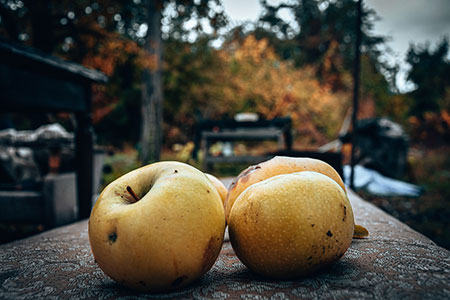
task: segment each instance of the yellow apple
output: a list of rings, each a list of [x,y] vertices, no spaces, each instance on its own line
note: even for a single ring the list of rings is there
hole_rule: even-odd
[[[238,197],[245,189],[253,184],[277,175],[305,171],[313,171],[321,173],[329,177],[338,183],[345,192],[345,185],[335,169],[325,162],[317,159],[307,158],[300,158],[281,156],[277,156],[269,160],[254,166],[251,166],[239,174],[229,187],[228,194],[225,204],[225,213],[227,220],[235,201]]]
[[[339,259],[346,251],[351,243],[354,230],[354,224],[352,208],[345,192],[342,187],[329,177],[316,172],[305,171],[291,174],[278,175],[252,185],[242,192],[233,205],[228,221],[228,228],[232,247],[239,258],[248,268],[265,277],[277,279],[291,279],[309,274]]]
[[[205,173],[206,175],[213,184],[220,196],[223,204],[224,204],[227,196],[228,191],[224,184],[216,177],[215,176],[208,173]]]
[[[142,291],[159,292],[181,288],[196,280],[210,269],[216,260],[222,245],[225,227],[224,209],[219,194],[204,173],[186,164],[177,162],[159,162],[135,170],[117,179],[104,189],[94,207],[89,220],[89,238],[94,258],[101,269],[109,276],[122,285]]]

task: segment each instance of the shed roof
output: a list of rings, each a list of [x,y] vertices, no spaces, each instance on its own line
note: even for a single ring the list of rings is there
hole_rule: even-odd
[[[61,75],[69,79],[76,81],[84,81],[101,83],[105,83],[108,81],[108,77],[103,73],[99,71],[87,68],[82,66],[45,53],[36,49],[8,41],[4,39],[0,39],[0,62],[12,65],[24,66],[28,69],[33,69],[41,73],[45,73],[50,72],[54,75]]]

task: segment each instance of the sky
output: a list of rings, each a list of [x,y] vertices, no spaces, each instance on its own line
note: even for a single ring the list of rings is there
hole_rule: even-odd
[[[410,44],[422,44],[429,42],[431,46],[435,46],[446,34],[450,39],[450,0],[362,0],[367,6],[374,9],[380,18],[375,24],[373,33],[377,35],[382,35],[390,37],[387,45],[392,49],[392,53],[386,53],[384,58],[391,62],[397,62],[400,66],[400,71],[397,77],[397,83],[401,92],[407,92],[415,87],[406,81],[406,73],[409,65],[405,63],[405,56]],[[259,0],[222,0],[226,13],[231,18],[232,25],[236,25],[246,21],[256,21],[262,11]],[[275,4],[281,2],[276,0],[269,0],[269,4]]]

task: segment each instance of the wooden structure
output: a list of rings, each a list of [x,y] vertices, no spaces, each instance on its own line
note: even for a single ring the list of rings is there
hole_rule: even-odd
[[[46,112],[73,112],[76,120],[75,144],[78,210],[80,220],[89,217],[92,205],[93,183],[93,137],[91,117],[91,83],[106,83],[108,79],[103,73],[80,66],[40,52],[34,49],[0,40],[0,97],[1,101],[0,108],[0,113]]]
[[[229,155],[213,156],[209,154],[209,148],[213,143],[218,142],[249,141],[264,141],[268,140],[277,141],[280,149],[284,146],[286,151],[292,148],[291,120],[288,116],[284,118],[277,118],[270,120],[246,121],[224,120],[219,121],[207,120],[199,122],[196,127],[195,138],[194,158],[197,158],[199,148],[202,147],[204,155],[203,162],[203,169],[208,170],[212,169],[213,164],[222,162],[229,163],[248,163],[255,164],[270,158],[268,155],[254,156],[239,156]]]

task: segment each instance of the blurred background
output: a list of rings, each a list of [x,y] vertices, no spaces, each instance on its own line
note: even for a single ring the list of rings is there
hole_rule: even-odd
[[[26,0],[0,0],[0,36],[2,40],[23,45],[102,72],[109,77],[108,83],[92,85],[92,118],[96,147],[105,153],[100,185],[104,186],[127,171],[156,160],[180,160],[203,169],[202,160],[205,156],[252,156],[279,150],[279,143],[267,141],[219,142],[198,150],[198,124],[205,121],[235,120],[244,113],[252,120],[271,120],[288,117],[291,121],[292,149],[306,151],[338,151],[342,156],[342,165],[350,164],[351,146],[348,142],[353,103],[357,2],[352,0],[297,0],[287,1],[187,0],[183,1],[135,0],[36,1]],[[360,183],[358,194],[450,250],[450,187],[450,69],[448,36],[450,32],[450,2],[445,0],[382,1],[362,0],[359,101],[357,117],[360,122],[359,164],[397,183],[414,183],[415,193],[381,193],[367,182]],[[65,134],[76,130],[73,115],[67,112],[35,113],[8,113],[0,110],[0,129],[35,130],[45,124],[60,124],[58,130]],[[1,223],[2,242],[44,230],[46,226]],[[249,164],[242,163],[218,163],[211,172],[218,176],[235,176]],[[385,158],[392,156],[396,159],[393,168]],[[370,175],[361,172],[359,179]]]

